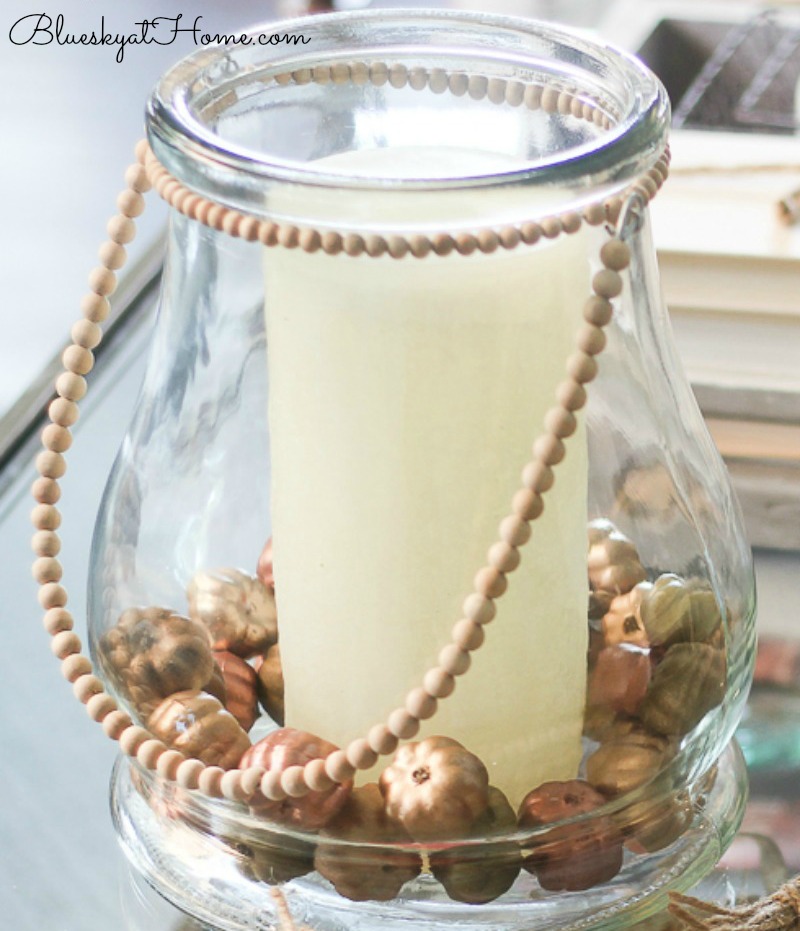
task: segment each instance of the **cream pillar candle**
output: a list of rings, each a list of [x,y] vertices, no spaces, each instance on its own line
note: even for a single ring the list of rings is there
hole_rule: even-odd
[[[288,723],[344,745],[387,717],[436,660],[497,534],[563,372],[590,283],[586,245],[580,234],[493,254],[398,260],[271,249],[265,258],[274,562]],[[578,769],[586,668],[586,450],[583,430],[568,441],[570,449],[518,568],[468,672],[420,733],[454,736],[486,763],[492,781],[517,805],[524,793],[547,779],[573,778]],[[398,177],[438,167],[436,152],[383,149],[328,159],[324,165]],[[493,193],[466,191],[458,203],[462,214],[491,215]],[[510,165],[494,155],[459,152],[462,171]],[[360,211],[357,193],[343,192],[339,204],[341,226]],[[432,219],[437,215],[436,195],[425,195]],[[387,213],[403,209],[396,197],[386,204]]]

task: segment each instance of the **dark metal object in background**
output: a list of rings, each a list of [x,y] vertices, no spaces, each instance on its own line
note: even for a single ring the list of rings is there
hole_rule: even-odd
[[[740,24],[669,19],[662,20],[640,49],[639,54],[661,78],[668,90],[674,107],[673,128],[704,129],[784,134],[794,133],[796,129],[795,95],[800,72],[800,27],[769,13],[762,13]]]

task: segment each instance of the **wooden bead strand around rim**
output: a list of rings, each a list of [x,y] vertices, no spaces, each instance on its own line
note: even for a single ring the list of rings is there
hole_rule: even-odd
[[[108,222],[108,241],[100,248],[100,265],[89,275],[89,290],[81,304],[83,317],[73,328],[73,342],[63,353],[64,372],[56,380],[57,395],[48,408],[51,424],[43,432],[43,449],[35,461],[40,476],[33,484],[34,572],[53,652],[75,694],[111,739],[118,740],[122,751],[161,776],[212,797],[244,802],[259,790],[272,800],[298,796],[347,780],[396,748],[398,742],[416,736],[421,722],[434,716],[439,702],[453,693],[456,678],[469,670],[471,653],[484,643],[484,628],[496,615],[495,601],[507,590],[507,576],[519,566],[521,549],[531,536],[531,524],[544,509],[543,497],[554,482],[553,468],[564,456],[564,440],[575,432],[575,413],[587,403],[585,386],[597,373],[596,358],[606,345],[603,330],[613,316],[612,300],[620,295],[630,255],[627,245],[615,235],[600,250],[601,269],[594,277],[582,328],[540,435],[533,444],[531,461],[522,469],[522,482],[487,554],[487,564],[477,572],[449,642],[441,649],[438,661],[386,720],[329,757],[278,773],[266,773],[260,768],[226,771],[183,756],[133,721],[97,679],[75,631],[66,590],[61,584],[58,480],[66,471],[65,453],[71,444],[70,428],[78,419],[78,402],[86,395],[86,379],[102,336],[100,325],[109,312],[108,298],[116,286],[116,274],[126,261],[125,247],[135,236],[134,220],[144,209],[143,195],[152,184],[175,208],[230,235],[269,245],[298,246],[312,252],[325,247],[325,235],[309,229],[290,234],[273,222],[238,213],[191,192],[161,167],[144,139],[136,147],[137,162],[126,171],[126,188],[118,199],[119,212]],[[584,221],[595,225],[618,215],[624,198],[587,206],[580,217],[575,213],[496,231],[479,231],[466,243],[445,233],[429,238],[363,240],[363,249],[352,239],[346,254],[416,256],[512,247],[575,231]],[[629,188],[646,204],[666,179],[670,155],[665,151],[650,171]],[[518,106],[519,91],[482,81],[473,85],[473,93],[487,94],[495,101]],[[541,96],[542,105],[566,113],[567,100]],[[433,92],[441,92],[443,75],[427,78]],[[369,71],[371,81],[383,72],[373,67]],[[521,98],[536,98],[525,89]],[[418,74],[414,86],[423,86]]]

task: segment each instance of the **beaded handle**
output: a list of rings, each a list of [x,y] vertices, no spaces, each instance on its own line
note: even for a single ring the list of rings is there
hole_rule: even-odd
[[[169,748],[121,709],[96,675],[76,633],[61,578],[58,500],[61,492],[58,482],[67,469],[64,454],[73,443],[70,428],[78,419],[78,403],[88,391],[85,376],[91,371],[116,279],[127,258],[125,247],[135,236],[134,219],[144,211],[144,194],[152,185],[174,209],[217,230],[264,245],[358,255],[424,258],[428,254],[488,252],[577,231],[583,223],[617,222],[623,205],[623,195],[588,205],[581,214],[573,212],[499,230],[481,230],[474,234],[363,238],[354,234],[300,229],[249,216],[197,195],[168,173],[157,160],[145,139],[136,146],[137,161],[125,172],[126,189],[117,198],[118,213],[107,224],[108,239],[99,250],[100,264],[89,275],[90,290],[81,303],[83,317],[72,327],[72,344],[62,353],[64,371],[55,382],[57,396],[47,409],[51,423],[42,432],[43,451],[35,458],[39,476],[33,484],[34,572],[52,650],[76,696],[109,737],[119,741],[122,751],[161,776],[212,797],[244,802],[259,790],[272,801],[323,790],[373,766],[379,757],[392,753],[400,741],[416,736],[421,722],[435,715],[439,701],[453,693],[456,677],[468,672],[472,653],[485,642],[484,626],[494,619],[497,599],[507,590],[507,576],[520,565],[520,549],[531,536],[530,524],[544,512],[543,496],[555,483],[553,467],[565,457],[565,440],[577,430],[576,414],[587,402],[585,385],[598,374],[597,357],[607,344],[604,329],[613,316],[612,300],[620,295],[631,254],[618,229],[599,251],[603,268],[595,274],[576,343],[540,435],[533,444],[532,458],[522,470],[522,485],[512,499],[511,511],[500,524],[498,539],[488,550],[487,564],[478,571],[447,645],[439,652],[438,661],[386,720],[328,757],[273,773],[258,767],[225,771]],[[347,80],[367,79],[402,86],[401,78],[415,89],[447,90],[487,96],[495,102],[532,106],[597,120],[599,109],[566,92],[513,82],[401,66],[347,65]],[[633,183],[624,196],[648,204],[668,174],[669,153],[665,150],[652,169]],[[336,65],[324,74],[315,68],[308,80],[332,80]],[[274,79],[306,83],[304,70]]]

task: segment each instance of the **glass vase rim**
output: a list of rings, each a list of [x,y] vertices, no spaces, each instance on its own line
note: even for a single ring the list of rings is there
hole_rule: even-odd
[[[501,185],[530,184],[576,187],[583,191],[607,187],[621,188],[652,166],[664,150],[670,119],[670,101],[660,80],[636,56],[600,38],[558,24],[535,19],[471,11],[422,8],[391,8],[347,11],[256,24],[237,34],[251,37],[280,31],[286,35],[313,33],[340,41],[353,40],[352,30],[397,27],[463,28],[475,37],[480,29],[505,39],[549,41],[554,47],[608,66],[625,83],[629,101],[619,120],[595,139],[507,170],[457,171],[447,177],[385,177],[313,168],[314,163],[282,158],[226,139],[200,118],[191,97],[207,79],[209,69],[225,61],[234,74],[241,45],[209,45],[182,58],[161,77],[146,106],[148,134],[155,153],[171,171],[186,157],[192,161],[194,180],[208,181],[211,189],[230,183],[248,186],[264,182],[312,188],[343,188],[365,191],[420,190],[444,191]],[[216,91],[219,99],[249,75],[314,67],[315,58],[293,54],[271,61],[264,59],[256,71],[251,65],[245,75],[222,80]],[[468,48],[457,46],[445,49],[466,60],[503,62],[487,46],[476,43]],[[580,68],[566,60],[536,58],[529,50],[528,68],[561,65],[562,74],[577,74]],[[407,42],[395,48],[395,58],[442,50],[434,43],[428,47]],[[315,63],[352,60],[357,53],[320,53]],[[390,56],[393,49],[379,43],[362,51],[368,61],[379,51]],[[507,51],[520,61],[526,49],[518,46]],[[278,45],[258,47],[273,51]]]

